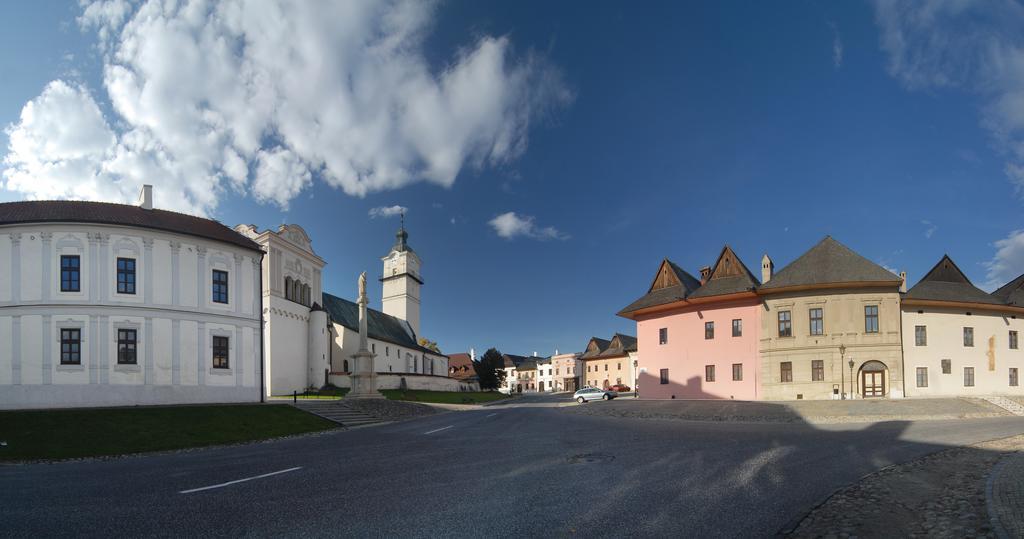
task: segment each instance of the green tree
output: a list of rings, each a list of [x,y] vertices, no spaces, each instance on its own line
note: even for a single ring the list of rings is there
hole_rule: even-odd
[[[420,346],[436,352],[440,354],[441,352],[437,343],[426,338],[420,338],[418,342]]]
[[[504,369],[504,360],[501,353],[496,348],[490,348],[478,360],[474,360],[473,364],[475,372],[479,378],[481,390],[495,390],[502,386],[505,379],[506,373]]]

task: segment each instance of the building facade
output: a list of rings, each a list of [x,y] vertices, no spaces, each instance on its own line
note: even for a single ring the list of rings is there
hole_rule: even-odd
[[[261,397],[260,245],[214,221],[153,208],[152,187],[145,186],[137,206],[77,201],[36,201],[0,203],[0,408],[36,408],[201,403],[258,402]]]
[[[907,371],[907,395],[919,397],[941,397],[981,395],[1024,395],[1020,382],[1020,372],[1024,365],[1024,355],[1019,344],[1019,336],[1024,330],[1024,305],[1014,305],[1011,300],[1012,292],[1020,289],[1020,283],[1014,288],[1012,282],[990,295],[976,288],[948,256],[944,256],[902,299],[903,341],[903,356]]]
[[[905,396],[901,329],[900,300],[901,278],[854,252],[830,237],[826,237],[786,267],[772,276],[772,261],[766,256],[763,262],[763,283],[756,289],[762,300],[760,347],[762,369],[761,378],[762,398],[768,400],[855,398],[899,398]]]
[[[662,262],[647,293],[621,311],[619,315],[637,321],[638,348],[643,352],[638,363],[637,393],[641,399],[733,399],[754,400],[759,398],[760,357],[759,353],[761,301],[756,292],[759,282],[730,248],[726,245],[713,266],[704,268],[699,281],[667,259]]]
[[[616,334],[609,340],[592,337],[580,358],[582,365],[580,377],[584,380],[584,385],[606,389],[614,385],[627,385],[631,390],[636,387],[638,349],[636,337],[620,334]]]
[[[556,354],[551,357],[551,365],[554,371],[552,383],[554,392],[575,392],[580,388],[579,379],[580,368],[582,364],[579,358],[580,354],[576,353],[562,354]]]

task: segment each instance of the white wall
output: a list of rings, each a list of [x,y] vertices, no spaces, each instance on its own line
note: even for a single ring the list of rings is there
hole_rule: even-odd
[[[260,344],[259,340],[260,312],[255,300],[260,252],[184,235],[132,227],[47,223],[0,227],[0,409],[24,408],[259,401]],[[81,364],[61,365],[60,330],[63,326],[81,329]],[[80,292],[60,291],[60,255],[80,255]],[[123,366],[117,363],[117,328],[137,330],[137,364]],[[136,260],[136,294],[118,294],[116,282],[116,258],[120,256]],[[229,369],[212,369],[212,335],[229,336]],[[221,269],[229,273],[229,303],[212,302],[212,269]]]
[[[907,396],[925,397],[988,395],[1024,395],[1024,386],[1019,385],[1014,387],[1009,385],[1009,368],[1018,368],[1018,378],[1024,374],[1024,349],[1009,349],[1009,331],[1016,330],[1019,338],[1024,334],[1024,321],[1015,315],[983,310],[907,306],[903,307],[903,347]],[[915,326],[925,326],[927,339],[924,346],[916,345]],[[974,367],[974,384],[972,388],[964,386],[964,367]],[[917,387],[917,367],[927,368],[927,387]],[[964,346],[963,327],[973,327],[974,347]],[[942,374],[942,359],[950,359],[950,374]]]
[[[406,373],[402,374],[394,374],[378,374],[377,379],[378,389],[399,389],[403,378],[405,379],[407,389],[416,390],[441,391],[479,391],[479,383],[464,383],[452,378],[444,376],[413,374]],[[351,387],[349,375],[331,374],[331,383],[339,387]]]

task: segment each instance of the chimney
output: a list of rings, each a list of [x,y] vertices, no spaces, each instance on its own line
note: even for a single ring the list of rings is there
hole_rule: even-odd
[[[700,269],[700,281],[702,285],[706,283],[709,277],[711,269],[710,266],[705,266]]]
[[[471,347],[469,354],[472,361],[476,361],[476,359],[475,348],[473,348]]]
[[[153,210],[152,195],[152,185],[146,184],[143,186],[139,197],[138,206],[146,210]]]
[[[905,271],[901,271],[899,274],[900,280],[901,281],[899,290],[902,294],[907,292],[907,275]]]
[[[538,354],[535,350],[533,353],[533,357],[538,357]]]
[[[762,284],[766,283],[772,278],[773,274],[774,264],[768,255],[764,254],[762,261],[761,276],[761,280]]]

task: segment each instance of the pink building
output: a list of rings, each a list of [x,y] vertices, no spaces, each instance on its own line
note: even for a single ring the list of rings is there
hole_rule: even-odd
[[[760,366],[759,351],[761,302],[755,292],[759,282],[729,247],[725,245],[713,268],[702,268],[700,281],[667,259],[663,261],[646,295],[622,310],[619,315],[637,321],[638,357],[638,397],[646,399],[727,399],[758,400]]]

